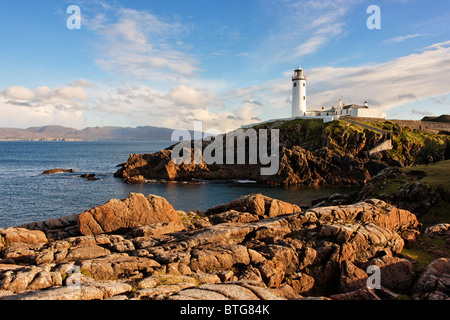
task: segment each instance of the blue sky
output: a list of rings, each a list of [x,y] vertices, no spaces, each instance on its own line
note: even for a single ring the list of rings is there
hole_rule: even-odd
[[[307,76],[308,109],[336,106],[340,97],[347,103],[362,104],[366,99],[372,108],[380,108],[387,112],[388,118],[419,119],[426,115],[450,114],[450,1],[388,0],[326,0],[322,1],[304,0],[246,0],[88,1],[84,0],[52,1],[17,0],[0,2],[0,112],[0,127],[25,127],[56,124],[78,128],[113,125],[134,127],[148,125],[176,128],[191,128],[194,120],[203,120],[205,128],[231,129],[257,121],[290,116],[291,74],[298,65],[303,67]],[[70,15],[66,12],[69,5],[77,5],[81,11],[81,30],[68,30],[66,23]],[[377,5],[381,10],[381,30],[369,30],[366,23],[371,14],[366,12],[369,5]]]

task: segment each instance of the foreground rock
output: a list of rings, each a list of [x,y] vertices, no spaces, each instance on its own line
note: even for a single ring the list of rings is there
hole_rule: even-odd
[[[121,200],[113,199],[105,204],[86,211],[81,214],[52,219],[22,225],[19,227],[31,230],[38,230],[44,232],[47,237],[51,239],[61,239],[81,235],[95,235],[114,232],[118,233],[125,232],[133,227],[146,226],[157,224],[156,229],[160,229],[162,223],[168,232],[182,231],[184,227],[182,222],[178,214],[168,202],[163,198],[151,195],[147,197],[141,194],[136,194],[132,193],[128,198]]]
[[[78,218],[78,224],[80,233],[84,235],[94,235],[113,232],[122,229],[128,229],[140,225],[147,225],[160,222],[165,223],[172,223],[179,226],[182,230],[182,223],[176,212],[170,204],[163,198],[151,195],[146,197],[140,194],[131,194],[129,198],[122,200],[113,199],[104,205],[94,208],[83,213]]]
[[[48,241],[46,235],[42,231],[34,230],[30,230],[22,228],[9,228],[5,230],[0,229],[0,249],[3,246],[7,246],[17,242],[30,244],[45,243]]]
[[[427,228],[424,233],[425,236],[432,239],[442,239],[445,241],[447,249],[448,248],[450,248],[450,224],[448,223],[441,223],[443,224],[438,224]]]
[[[27,300],[160,299],[184,300],[199,299],[244,300],[307,299],[315,297],[338,299],[394,299],[400,294],[413,295],[417,299],[443,298],[447,294],[441,284],[447,284],[445,276],[432,288],[427,288],[415,279],[410,260],[405,260],[401,254],[404,244],[403,235],[417,230],[418,222],[413,214],[374,199],[347,206],[331,206],[302,211],[296,206],[260,195],[250,195],[211,209],[197,218],[202,223],[193,223],[186,213],[176,212],[163,198],[133,194],[128,199],[112,201],[64,221],[76,221],[77,231],[68,237],[59,239],[44,238],[46,229],[38,231],[41,238],[9,237],[0,254],[0,299]],[[367,289],[369,266],[377,266],[381,271],[380,288]],[[422,277],[436,277],[436,271],[428,271]],[[445,270],[439,264],[432,270]],[[41,228],[52,224],[41,222]],[[0,231],[3,240],[6,233]]]
[[[296,205],[284,202],[276,199],[272,199],[260,194],[252,195],[231,201],[230,203],[216,206],[207,210],[206,215],[210,216],[211,215],[230,212],[230,210],[234,210],[240,213],[244,212],[262,218],[273,217],[301,212],[301,208]]]
[[[420,277],[415,285],[413,290],[413,294],[414,298],[418,299],[429,300],[450,300],[450,258],[441,258],[432,262],[426,269]]]

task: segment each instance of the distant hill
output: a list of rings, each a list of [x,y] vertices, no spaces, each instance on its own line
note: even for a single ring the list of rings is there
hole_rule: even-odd
[[[143,126],[135,128],[125,127],[89,127],[81,130],[55,125],[48,125],[50,126],[33,127],[25,129],[7,128],[0,128],[0,140],[74,140],[85,140],[89,141],[104,140],[144,141],[170,141],[173,129],[148,126]]]
[[[422,121],[439,122],[450,123],[450,115],[442,115],[438,117],[436,117],[428,116],[423,118]]]

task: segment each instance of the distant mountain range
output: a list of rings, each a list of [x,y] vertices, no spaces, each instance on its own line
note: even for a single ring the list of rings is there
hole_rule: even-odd
[[[110,126],[104,127],[89,127],[81,130],[55,125],[48,125],[50,126],[34,127],[25,129],[7,128],[0,128],[0,140],[30,140],[53,141],[66,141],[81,140],[85,141],[108,140],[141,141],[170,141],[173,129],[148,126],[143,126],[135,128],[125,127],[114,127]]]

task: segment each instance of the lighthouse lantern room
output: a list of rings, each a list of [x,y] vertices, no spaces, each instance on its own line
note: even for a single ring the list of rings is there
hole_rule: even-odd
[[[306,110],[306,77],[302,68],[298,67],[294,72],[294,76],[292,78],[293,85],[292,104],[292,117],[305,116],[307,111]]]

